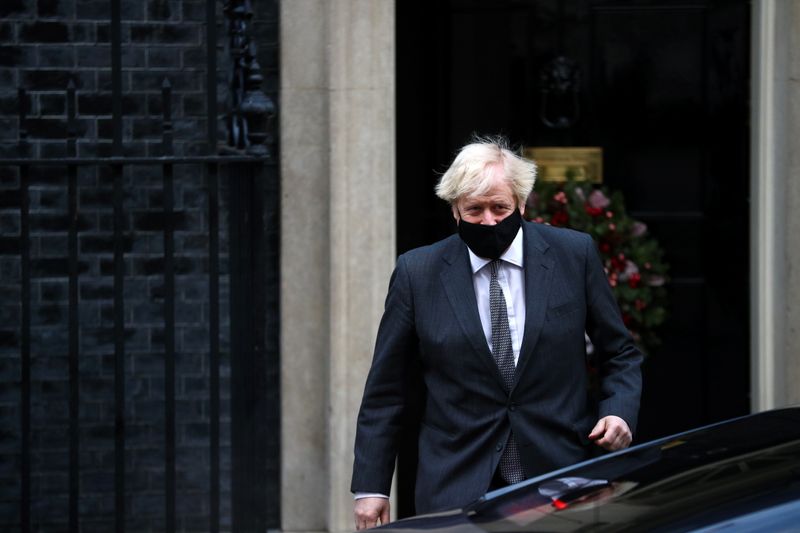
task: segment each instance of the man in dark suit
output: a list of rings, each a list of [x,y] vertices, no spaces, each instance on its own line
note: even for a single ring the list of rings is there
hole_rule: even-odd
[[[437,195],[450,203],[460,233],[400,256],[391,281],[358,419],[352,487],[355,496],[355,519],[358,530],[389,521],[388,496],[397,453],[398,439],[409,402],[408,384],[419,379],[425,385],[419,427],[416,509],[420,513],[464,506],[489,490],[589,458],[593,447],[616,451],[630,444],[638,413],[641,384],[640,365],[642,358],[623,323],[593,242],[587,234],[523,221],[521,216],[535,179],[535,165],[507,150],[503,141],[481,140],[463,147],[437,187]],[[588,334],[595,346],[600,378],[600,396],[597,402],[589,396],[584,332]]]

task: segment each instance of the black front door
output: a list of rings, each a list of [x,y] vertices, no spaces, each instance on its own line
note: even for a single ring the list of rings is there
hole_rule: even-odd
[[[630,214],[645,223],[664,249],[671,268],[669,320],[660,331],[664,346],[650,355],[645,366],[645,388],[637,440],[641,441],[749,412],[749,219],[748,214],[749,164],[748,91],[749,67],[749,2],[701,0],[691,2],[570,0],[454,0],[431,3],[423,0],[397,1],[398,85],[398,252],[431,242],[454,231],[448,208],[433,196],[432,189],[440,173],[472,133],[503,133],[525,146],[602,146],[606,186],[623,192]],[[557,55],[570,59],[580,70],[577,121],[568,128],[554,128],[541,121],[541,72]]]

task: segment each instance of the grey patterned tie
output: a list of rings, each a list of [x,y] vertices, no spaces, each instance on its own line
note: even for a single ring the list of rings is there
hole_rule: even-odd
[[[500,372],[506,391],[510,391],[513,384],[515,368],[514,357],[505,298],[498,280],[498,269],[500,260],[495,260],[490,263],[491,271],[490,288],[490,311],[492,334],[492,348],[493,356]],[[516,441],[512,432],[500,459],[499,468],[502,479],[511,484],[521,481],[525,478]]]

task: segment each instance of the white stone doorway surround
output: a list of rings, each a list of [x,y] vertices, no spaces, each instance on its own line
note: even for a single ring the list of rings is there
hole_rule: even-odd
[[[394,0],[282,0],[281,5],[281,164],[282,186],[281,306],[282,414],[282,529],[286,531],[351,531],[353,526],[349,485],[355,419],[395,254]],[[800,75],[800,3],[793,0],[754,0],[752,18],[751,265],[752,410],[800,403]]]
[[[753,2],[752,23],[752,58],[751,224],[751,404],[753,411],[800,403],[800,39],[800,4],[794,0],[757,0]]]
[[[350,531],[354,529],[350,483],[355,422],[389,278],[395,261],[394,0],[283,0],[281,4],[281,143],[282,208],[281,295],[282,530],[289,531]]]

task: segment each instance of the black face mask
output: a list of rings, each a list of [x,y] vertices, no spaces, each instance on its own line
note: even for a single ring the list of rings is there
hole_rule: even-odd
[[[521,212],[515,208],[512,213],[496,225],[484,225],[466,222],[462,217],[458,225],[459,235],[465,243],[477,256],[489,259],[498,259],[508,248],[516,236],[521,225]]]

